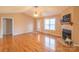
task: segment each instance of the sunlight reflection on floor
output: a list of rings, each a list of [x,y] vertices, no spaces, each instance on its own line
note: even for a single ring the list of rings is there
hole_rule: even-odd
[[[45,37],[45,46],[48,48],[55,50],[55,39],[50,37]]]

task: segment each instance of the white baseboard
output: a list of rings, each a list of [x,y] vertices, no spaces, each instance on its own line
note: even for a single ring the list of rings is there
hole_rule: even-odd
[[[13,36],[24,34],[25,33],[14,33]]]
[[[32,33],[34,32],[26,32],[28,33],[22,32],[24,33],[16,33],[12,35],[14,36],[23,34]]]
[[[61,35],[56,34],[52,34],[44,32],[40,32],[39,30],[39,33],[42,33],[50,35],[55,36],[61,37]]]

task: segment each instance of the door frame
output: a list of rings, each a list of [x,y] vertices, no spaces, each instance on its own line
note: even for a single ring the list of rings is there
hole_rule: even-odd
[[[12,37],[14,34],[14,17],[7,17],[3,16],[2,18],[1,16],[1,36],[3,39],[3,22],[4,18],[8,18],[12,19]]]

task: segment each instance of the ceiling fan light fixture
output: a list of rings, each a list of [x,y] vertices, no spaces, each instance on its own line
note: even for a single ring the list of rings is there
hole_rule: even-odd
[[[34,6],[35,10],[34,8],[34,16],[33,14],[34,17],[38,17],[38,15],[37,10],[38,6]]]
[[[34,14],[34,17],[38,17],[38,15],[37,10]]]
[[[34,13],[34,17],[38,17],[38,14],[36,13]]]

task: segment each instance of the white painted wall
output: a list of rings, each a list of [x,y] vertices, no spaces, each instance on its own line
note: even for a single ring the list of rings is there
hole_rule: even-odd
[[[31,32],[33,32],[33,21],[29,21],[28,24],[27,26],[26,24],[26,33]],[[27,22],[26,21],[26,23],[27,23]]]

